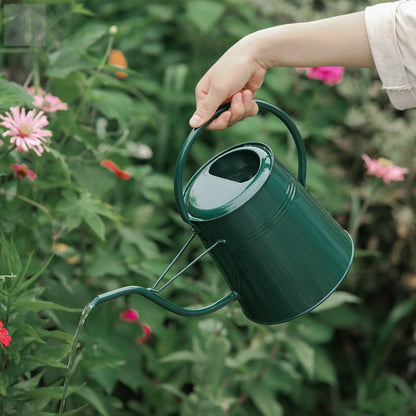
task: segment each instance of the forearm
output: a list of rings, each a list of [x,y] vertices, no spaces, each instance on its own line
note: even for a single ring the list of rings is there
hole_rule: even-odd
[[[266,68],[281,66],[294,67],[339,66],[373,67],[374,63],[370,49],[364,18],[364,11],[326,19],[309,22],[289,24],[270,28],[255,32],[244,39],[253,56],[260,65]]]

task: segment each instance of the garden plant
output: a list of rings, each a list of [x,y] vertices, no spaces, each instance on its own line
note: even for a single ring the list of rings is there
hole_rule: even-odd
[[[176,157],[190,129],[187,122],[194,109],[194,86],[203,73],[234,41],[255,30],[278,24],[313,19],[361,10],[371,2],[315,0],[272,1],[268,0],[108,0],[47,0],[2,3],[0,22],[0,416],[58,415],[68,359],[81,311],[97,294],[128,285],[151,286],[191,235],[190,227],[181,220],[174,202],[173,181]],[[64,415],[135,416],[139,415],[192,416],[367,416],[414,415],[416,411],[416,250],[415,203],[416,199],[415,110],[401,112],[393,109],[374,70],[343,68],[281,68],[270,70],[257,97],[280,107],[295,120],[306,145],[308,160],[308,190],[354,238],[356,251],[352,269],[340,288],[313,312],[284,324],[265,326],[247,320],[236,303],[209,316],[196,319],[178,317],[137,296],[124,297],[93,308],[77,341]],[[186,174],[188,178],[207,160],[227,147],[254,139],[266,143],[293,173],[296,169],[296,150],[283,125],[263,113],[220,132],[205,132],[190,154]],[[180,305],[198,307],[221,297],[229,290],[208,255],[167,288],[165,296]],[[196,240],[175,267],[180,270],[204,249]]]

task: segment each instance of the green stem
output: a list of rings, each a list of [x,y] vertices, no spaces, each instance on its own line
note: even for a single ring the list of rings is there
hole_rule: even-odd
[[[32,50],[33,62],[33,81],[35,90],[35,94],[39,94],[38,93],[40,86],[40,74],[39,61],[39,57],[38,48],[36,47]]]
[[[94,85],[95,78],[94,74],[88,79],[86,83],[86,87],[79,102],[78,106],[75,112],[75,120],[77,121],[84,108],[86,99]],[[106,49],[102,58],[97,68],[98,72],[102,70],[104,66],[107,61],[114,42],[114,35],[110,35],[109,38]],[[69,137],[68,133],[66,133],[60,142],[60,148],[62,149],[66,142]]]
[[[366,197],[353,223],[350,227],[350,234],[354,242],[356,242],[358,231],[364,219],[365,214],[366,214],[369,207],[374,200],[374,197],[378,189],[381,181],[376,178],[373,182],[373,184],[370,191]]]

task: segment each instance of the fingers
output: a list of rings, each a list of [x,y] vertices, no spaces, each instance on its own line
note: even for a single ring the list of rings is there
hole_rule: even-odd
[[[221,130],[233,125],[237,122],[242,120],[248,117],[256,115],[258,112],[258,107],[254,99],[253,93],[249,90],[244,90],[243,92],[239,92],[233,95],[231,102],[230,109],[224,112],[211,123],[208,127],[209,130]]]
[[[191,127],[195,128],[200,126],[209,120],[214,114],[217,109],[221,104],[227,97],[210,87],[209,82],[209,76],[205,75],[201,80],[196,87],[195,93],[196,99],[196,110],[189,121]]]

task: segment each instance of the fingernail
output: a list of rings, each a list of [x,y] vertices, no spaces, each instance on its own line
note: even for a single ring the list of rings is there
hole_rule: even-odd
[[[190,126],[193,127],[198,127],[202,119],[202,118],[199,114],[195,113],[191,118],[189,122]]]

